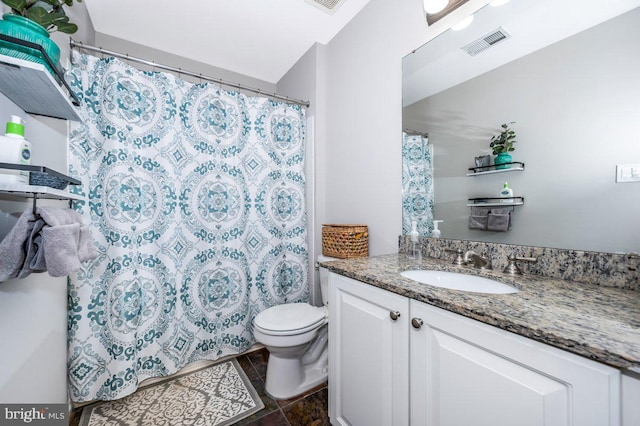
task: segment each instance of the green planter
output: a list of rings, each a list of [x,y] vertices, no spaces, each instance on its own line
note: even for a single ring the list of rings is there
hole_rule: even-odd
[[[37,44],[43,47],[45,51],[53,63],[57,66],[60,58],[60,49],[50,38],[48,31],[40,25],[23,16],[6,13],[0,21],[0,34],[12,37]],[[40,51],[2,40],[0,40],[0,54],[21,59],[43,64],[54,74],[54,72],[50,67]]]
[[[506,153],[500,153],[495,157],[494,161],[494,165],[495,165],[497,170],[511,168],[511,164],[504,164],[507,163],[511,163],[512,161],[512,156],[509,154],[505,152]]]

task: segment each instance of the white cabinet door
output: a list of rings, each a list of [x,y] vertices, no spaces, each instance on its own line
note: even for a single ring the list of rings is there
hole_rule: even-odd
[[[408,396],[409,384],[408,331],[409,303],[407,298],[359,282],[331,272],[329,280],[329,404],[330,418],[333,425],[368,426],[408,426],[409,401]]]
[[[463,425],[486,426],[563,426],[567,425],[592,426],[619,426],[620,378],[618,370],[464,317],[412,300],[410,317],[423,320],[423,325],[418,329],[412,327],[410,335],[411,349],[411,426],[456,426]]]
[[[640,376],[636,373],[629,373],[622,375],[622,426],[636,426],[640,425]]]

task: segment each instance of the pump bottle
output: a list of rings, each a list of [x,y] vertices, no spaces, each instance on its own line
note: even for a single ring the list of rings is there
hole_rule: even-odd
[[[24,127],[23,120],[18,116],[12,115],[10,120],[6,125],[6,136],[0,136],[0,162],[14,164],[29,165],[31,156],[31,145],[24,137]],[[29,184],[29,171],[24,171],[0,168],[0,184]]]
[[[411,242],[408,250],[407,255],[410,258],[419,260],[422,259],[422,252],[419,245],[419,233],[417,229],[417,221],[412,221],[412,225],[411,230],[409,234]]]

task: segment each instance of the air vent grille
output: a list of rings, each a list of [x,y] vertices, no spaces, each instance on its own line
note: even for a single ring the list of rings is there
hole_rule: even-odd
[[[472,42],[461,48],[470,55],[474,56],[487,49],[506,39],[510,38],[510,35],[501,27],[484,36],[479,39]]]
[[[306,2],[315,6],[321,9],[330,14],[332,14],[347,0],[306,0]]]

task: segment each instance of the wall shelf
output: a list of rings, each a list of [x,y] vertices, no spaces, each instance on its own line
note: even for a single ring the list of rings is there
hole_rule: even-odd
[[[63,189],[58,189],[47,186],[39,185],[32,185],[17,183],[0,183],[0,193],[12,195],[19,197],[67,200],[84,200],[83,196],[70,193]],[[0,169],[22,170],[32,172],[45,174],[56,179],[64,181],[71,185],[78,185],[82,183],[78,180],[43,166],[27,165],[22,165],[7,163],[0,163]]]
[[[72,200],[84,200],[83,196],[78,195],[67,192],[64,190],[60,190],[45,186],[37,186],[22,184],[12,184],[0,183],[0,193],[4,194],[13,195],[20,197],[32,198],[34,195],[38,198],[43,199]]]
[[[482,197],[478,198],[472,198],[468,199],[469,203],[466,205],[469,207],[505,207],[520,206],[524,205],[524,197]],[[510,200],[513,202],[500,202],[505,200]]]
[[[498,166],[494,165],[469,168],[470,173],[467,173],[467,176],[475,176],[489,174],[501,173],[505,172],[524,171],[525,167],[525,163],[521,162],[511,162],[509,163],[505,163],[505,165],[512,165],[512,167],[504,169],[497,169]]]
[[[70,98],[80,105],[71,90],[67,95],[44,65],[37,63],[8,56],[0,55],[0,91],[27,113],[75,121],[81,121]]]

